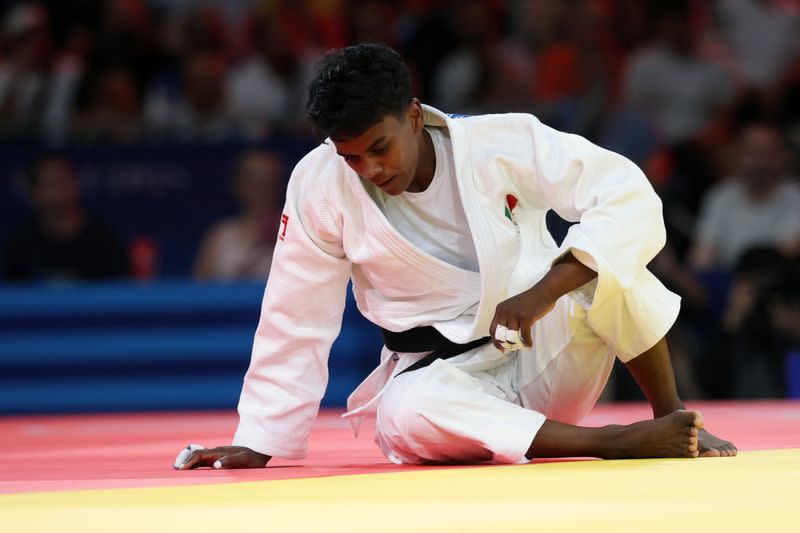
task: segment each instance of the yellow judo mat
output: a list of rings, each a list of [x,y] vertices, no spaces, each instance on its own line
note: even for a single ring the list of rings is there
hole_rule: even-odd
[[[435,470],[193,486],[0,495],[0,531],[12,533],[38,532],[121,533],[163,532],[230,533],[241,531],[299,532],[390,532],[671,531],[719,531],[800,532],[800,449],[745,451],[731,458],[594,461],[578,461],[527,465]]]

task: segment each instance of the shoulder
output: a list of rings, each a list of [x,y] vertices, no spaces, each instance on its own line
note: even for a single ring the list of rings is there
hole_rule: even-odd
[[[449,119],[456,121],[466,128],[484,128],[491,127],[500,128],[515,124],[524,124],[538,120],[535,116],[527,113],[512,112],[508,113],[497,113],[470,115],[454,114],[448,114]]]
[[[41,232],[37,223],[32,218],[27,221],[20,226],[19,226],[11,232],[8,238],[8,247],[14,249],[28,246],[33,241],[41,238]]]
[[[480,136],[496,138],[506,136],[513,136],[531,132],[535,127],[542,124],[535,116],[525,113],[496,113],[468,115],[470,114],[448,113],[429,106],[424,105],[426,126],[455,128],[463,132],[469,137]]]
[[[253,78],[258,78],[261,74],[258,63],[253,58],[246,58],[231,69],[228,78],[229,82],[236,84],[246,83],[252,81]]]
[[[629,71],[638,71],[642,69],[649,69],[663,64],[669,62],[669,58],[661,47],[656,45],[647,45],[632,53],[628,61],[627,67]]]
[[[467,116],[459,115],[453,120],[472,138],[487,138],[495,142],[507,140],[509,142],[514,139],[527,138],[534,139],[537,129],[544,126],[535,115],[524,113],[503,113],[501,114],[490,114]]]
[[[739,204],[742,196],[741,191],[741,187],[736,178],[730,178],[717,184],[708,190],[704,203],[707,209],[730,209],[735,205]]]
[[[286,195],[287,208],[299,216],[307,232],[327,241],[340,241],[342,232],[344,218],[350,207],[354,206],[352,184],[356,178],[353,172],[336,152],[332,144],[323,143],[309,153],[297,163],[290,178]]]
[[[218,221],[210,226],[206,232],[205,239],[208,242],[217,242],[238,238],[240,233],[240,228],[239,221],[235,218],[227,218]]]
[[[345,177],[349,168],[335,150],[334,146],[329,142],[323,142],[303,157],[295,166],[291,174],[287,192],[302,197],[309,195],[317,196],[322,193],[339,197],[345,187]]]
[[[796,182],[792,181],[788,181],[783,183],[780,190],[780,195],[794,201],[800,200],[800,185]]]

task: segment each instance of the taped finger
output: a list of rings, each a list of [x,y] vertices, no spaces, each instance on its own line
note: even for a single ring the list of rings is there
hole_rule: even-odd
[[[513,344],[519,344],[522,342],[521,338],[521,334],[519,330],[514,330],[508,329],[506,335],[506,342]]]
[[[197,444],[189,444],[178,453],[173,466],[176,470],[187,461],[194,451],[199,450],[205,449],[205,447],[201,445]]]

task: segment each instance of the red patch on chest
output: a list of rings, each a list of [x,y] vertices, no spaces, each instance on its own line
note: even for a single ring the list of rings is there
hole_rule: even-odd
[[[510,194],[509,194],[507,195],[506,196],[506,200],[508,205],[509,211],[513,211],[516,206],[518,203],[518,199],[514,196]]]

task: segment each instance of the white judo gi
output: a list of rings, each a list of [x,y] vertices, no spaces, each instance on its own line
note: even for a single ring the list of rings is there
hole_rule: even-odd
[[[593,282],[560,299],[552,311],[533,325],[533,348],[501,353],[491,344],[398,376],[399,372],[426,354],[393,353],[384,347],[379,367],[350,395],[347,414],[357,432],[360,417],[377,413],[376,441],[390,461],[401,463],[490,461],[521,462],[545,418],[576,424],[591,409],[605,384],[615,356],[626,362],[661,340],[678,315],[679,301],[645,267],[665,243],[661,203],[642,173],[633,163],[578,136],[557,132],[526,113],[453,118],[424,105],[426,127],[445,128],[451,140],[458,188],[477,254],[479,273],[459,268],[420,250],[391,225],[370,195],[369,187],[328,144],[322,144],[297,164],[288,185],[286,205],[239,406],[240,422],[232,442],[272,456],[300,459],[306,454],[308,436],[327,383],[327,356],[340,328],[347,284],[351,278],[358,309],[372,322],[393,332],[431,325],[453,342],[466,343],[487,335],[497,304],[535,285],[555,261],[568,251],[599,274]],[[578,224],[571,227],[560,248],[546,229],[545,216],[549,209]],[[506,217],[509,194],[517,200],[512,217]]]

